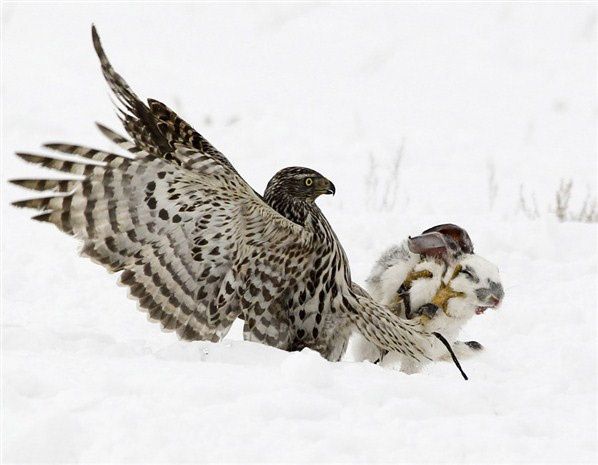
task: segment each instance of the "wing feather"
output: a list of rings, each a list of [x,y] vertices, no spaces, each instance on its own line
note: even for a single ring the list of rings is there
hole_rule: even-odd
[[[174,330],[183,338],[217,341],[225,335],[241,308],[238,302],[240,292],[238,280],[244,276],[243,260],[264,250],[282,250],[290,244],[310,240],[304,230],[274,212],[250,191],[237,190],[221,176],[194,172],[147,153],[135,160],[103,151],[66,144],[53,144],[52,149],[86,158],[68,161],[40,155],[26,154],[22,159],[84,178],[69,180],[16,180],[15,184],[37,191],[51,190],[60,187],[54,195],[15,202],[14,206],[38,209],[44,212],[35,219],[55,224],[58,228],[83,240],[82,253],[112,271],[123,271],[121,282],[130,287],[130,293],[148,313],[151,319],[159,320],[165,329]]]
[[[269,207],[241,177],[227,159],[165,105],[151,99],[149,107],[140,101],[121,76],[114,71],[103,50],[94,27],[91,34],[104,76],[116,98],[123,124],[132,141],[101,125],[99,129],[113,142],[128,152],[128,156],[71,144],[54,143],[45,145],[47,149],[66,155],[69,159],[24,153],[17,154],[26,161],[78,177],[71,180],[32,179],[13,181],[19,186],[42,192],[50,191],[54,195],[16,202],[16,206],[41,210],[35,219],[52,223],[65,232],[84,241],[81,253],[112,271],[122,271],[120,279],[151,319],[160,321],[164,329],[175,330],[183,338],[215,341],[223,337],[242,308],[266,307],[263,295],[252,291],[263,284],[269,296],[278,296],[284,289],[284,267],[270,266],[264,258],[266,252],[283,254],[288,247],[312,246],[311,233],[285,218]]]

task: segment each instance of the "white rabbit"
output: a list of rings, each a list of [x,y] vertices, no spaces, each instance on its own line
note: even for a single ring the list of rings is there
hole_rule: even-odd
[[[449,342],[458,358],[466,358],[483,349],[482,345],[475,341],[464,342],[456,341],[460,329],[474,315],[483,313],[488,308],[496,308],[502,301],[504,293],[497,267],[485,259],[473,253],[473,245],[466,231],[456,225],[445,224],[428,229],[419,236],[411,238],[386,250],[376,263],[366,282],[367,288],[373,298],[383,304],[390,306],[398,316],[419,321],[424,331],[441,333]],[[386,355],[363,339],[358,339],[355,344],[356,358],[362,360],[380,360]],[[439,359],[447,359],[447,352],[439,340],[434,347]],[[401,370],[410,373],[419,371],[420,367],[403,362]],[[389,359],[396,358],[396,354],[389,354]]]

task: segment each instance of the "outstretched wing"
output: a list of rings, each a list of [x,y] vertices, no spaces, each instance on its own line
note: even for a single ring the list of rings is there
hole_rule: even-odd
[[[118,73],[114,70],[105,53],[95,26],[92,26],[92,39],[95,50],[99,58],[103,74],[110,88],[117,100],[117,107],[121,121],[126,131],[133,139],[133,148],[129,149],[133,153],[144,151],[162,157],[190,169],[194,169],[194,164],[202,163],[201,156],[206,156],[218,163],[221,167],[235,174],[242,180],[239,174],[226,157],[215,148],[186,122],[164,104],[154,99],[148,99],[149,106],[142,102]]]
[[[106,79],[124,108],[121,115],[127,132],[134,138],[130,141],[106,128],[99,128],[110,138],[135,155],[127,156],[66,144],[47,144],[46,148],[77,157],[68,159],[20,153],[23,160],[80,177],[76,179],[54,179],[14,180],[13,183],[37,191],[55,191],[52,196],[15,202],[16,206],[33,208],[43,211],[33,219],[52,223],[65,232],[83,240],[82,254],[90,257],[112,271],[122,271],[121,280],[152,318],[187,339],[218,340],[225,335],[240,310],[252,307],[264,308],[285,289],[285,253],[290,249],[310,250],[311,235],[267,206],[235,170],[228,160],[170,110],[156,102],[148,107],[140,101],[107,62],[94,29],[94,40]]]

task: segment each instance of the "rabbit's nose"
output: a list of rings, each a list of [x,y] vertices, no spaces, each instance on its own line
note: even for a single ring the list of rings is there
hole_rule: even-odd
[[[499,283],[498,283],[491,281],[490,284],[490,290],[492,294],[492,297],[496,298],[499,302],[501,301],[504,296],[504,291],[503,286]]]
[[[490,296],[489,299],[490,303],[495,307],[499,305],[501,301],[500,299],[495,296]]]

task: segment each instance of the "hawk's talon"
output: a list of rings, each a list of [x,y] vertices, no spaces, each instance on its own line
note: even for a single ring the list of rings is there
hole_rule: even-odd
[[[422,305],[417,311],[417,314],[422,315],[420,316],[425,316],[431,319],[435,316],[439,309],[440,308],[436,305],[432,303]]]

